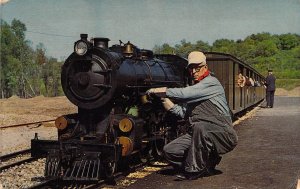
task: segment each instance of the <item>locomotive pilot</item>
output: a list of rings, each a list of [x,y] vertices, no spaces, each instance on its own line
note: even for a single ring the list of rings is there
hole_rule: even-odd
[[[180,180],[191,180],[212,174],[216,166],[221,160],[221,155],[233,150],[237,144],[238,138],[236,133],[232,126],[231,114],[225,96],[224,90],[217,78],[211,75],[206,62],[206,56],[201,52],[195,51],[188,54],[188,64],[187,68],[194,81],[193,85],[182,88],[168,88],[164,87],[148,89],[147,94],[165,94],[166,98],[163,98],[163,104],[166,110],[184,119],[188,120],[190,127],[192,128],[190,132],[177,138],[164,146],[164,158],[181,172],[175,176]],[[184,103],[184,105],[179,104],[175,104],[169,99],[173,99]]]

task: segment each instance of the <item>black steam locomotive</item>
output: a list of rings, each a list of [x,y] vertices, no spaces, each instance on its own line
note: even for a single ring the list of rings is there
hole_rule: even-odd
[[[108,47],[108,38],[95,38],[89,41],[86,34],[82,34],[81,39],[74,44],[74,51],[67,59],[62,67],[61,80],[64,92],[68,99],[78,107],[78,113],[59,117],[55,120],[55,124],[58,130],[58,140],[39,140],[37,136],[32,142],[32,157],[46,157],[45,176],[50,177],[58,177],[64,180],[98,180],[102,178],[112,177],[117,167],[126,164],[134,157],[142,161],[146,161],[153,157],[160,156],[164,144],[185,132],[185,122],[165,112],[162,106],[160,98],[148,97],[145,93],[149,88],[160,87],[183,87],[190,84],[186,71],[187,60],[179,56],[173,55],[156,55],[151,51],[138,48],[129,42],[125,44],[120,41],[120,44]],[[262,84],[264,77],[248,65],[234,57],[228,54],[208,52],[206,55],[209,68],[220,81],[224,88],[228,104],[233,114],[237,114],[249,107],[263,100],[265,95],[265,91]]]
[[[81,34],[81,39],[74,44],[74,51],[67,59],[62,67],[61,80],[64,92],[68,99],[78,107],[78,113],[59,117],[55,120],[55,124],[58,130],[58,140],[40,140],[36,138],[32,140],[32,157],[46,157],[45,176],[50,177],[59,177],[65,180],[97,180],[103,177],[111,177],[119,163],[130,159],[134,156],[145,162],[151,157],[160,155],[164,144],[174,136],[178,129],[173,129],[172,125],[176,125],[174,117],[165,113],[159,98],[149,98],[145,93],[149,88],[165,86],[170,87],[182,87],[188,84],[185,75],[186,59],[173,55],[154,55],[152,51],[138,48],[129,42],[125,44],[120,41],[119,45],[108,46],[108,38],[95,38],[89,41],[86,34]]]

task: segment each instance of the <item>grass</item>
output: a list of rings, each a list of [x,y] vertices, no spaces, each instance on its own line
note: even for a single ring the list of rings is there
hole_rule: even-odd
[[[295,87],[299,87],[300,85],[300,79],[276,79],[276,88],[283,88],[287,90],[291,90],[295,88]]]

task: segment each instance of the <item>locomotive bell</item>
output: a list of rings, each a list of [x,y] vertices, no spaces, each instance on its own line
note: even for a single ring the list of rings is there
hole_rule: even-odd
[[[133,44],[129,43],[131,42],[129,40],[126,45],[125,43],[125,48],[123,52],[123,54],[127,57],[131,57],[133,54]]]

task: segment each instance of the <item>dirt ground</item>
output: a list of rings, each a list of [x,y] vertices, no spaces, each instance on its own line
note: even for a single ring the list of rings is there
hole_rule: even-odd
[[[9,125],[25,123],[33,122],[37,121],[54,119],[59,116],[65,114],[76,112],[77,108],[64,96],[60,97],[48,97],[40,96],[28,99],[22,99],[16,96],[13,96],[7,99],[0,99],[0,127],[2,126]]]
[[[34,122],[36,121],[49,120],[54,119],[62,115],[71,113],[75,113],[77,110],[76,106],[71,103],[65,96],[61,97],[52,97],[52,98],[40,96],[34,98],[28,99],[22,99],[16,96],[13,96],[7,99],[0,99],[0,127],[9,125]],[[30,145],[30,139],[33,139],[34,133],[38,133],[39,138],[47,139],[51,139],[56,138],[56,130],[53,123],[46,123],[42,125],[31,125],[26,127],[10,128],[0,130],[0,154],[4,154],[15,151],[21,149],[28,148]],[[275,95],[282,96],[300,96],[300,86],[290,91],[287,91],[283,89],[277,89]]]
[[[22,99],[16,96],[13,96],[7,99],[0,99],[0,127],[17,124],[34,122],[38,121],[49,120],[57,118],[57,117],[65,114],[74,113],[77,111],[77,107],[70,102],[66,97],[54,97],[50,98],[41,96],[29,99]],[[45,123],[41,125],[36,124],[23,127],[0,129],[0,155],[1,155],[28,148],[30,147],[30,141],[34,136],[37,132],[40,139],[55,139],[57,135],[56,129],[53,122]]]
[[[280,96],[284,96],[299,97],[300,95],[300,87],[297,87],[293,89],[289,91],[288,91],[282,88],[277,88],[275,92],[275,95]]]

